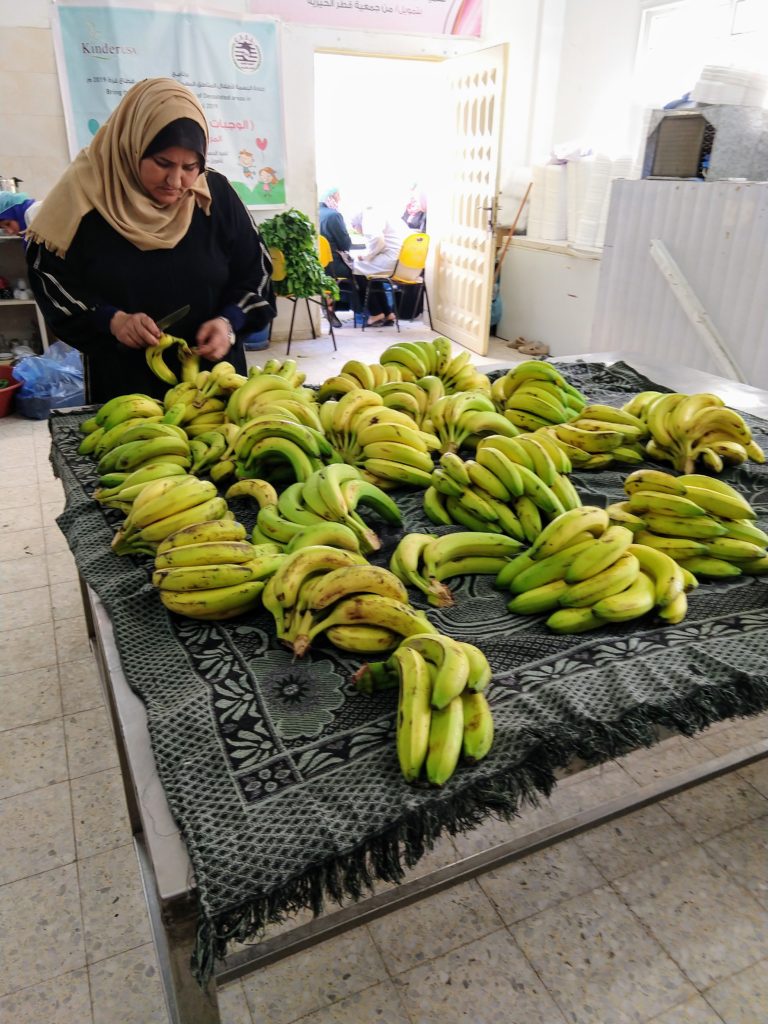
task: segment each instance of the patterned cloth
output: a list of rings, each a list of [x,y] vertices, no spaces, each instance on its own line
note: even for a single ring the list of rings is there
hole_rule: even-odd
[[[443,831],[457,832],[476,825],[490,813],[513,815],[523,802],[551,792],[555,770],[577,756],[592,765],[653,742],[656,723],[691,734],[713,721],[768,709],[768,584],[759,577],[706,583],[690,595],[689,615],[673,627],[649,619],[570,637],[550,634],[542,617],[513,617],[488,577],[452,580],[456,603],[451,609],[432,609],[411,594],[440,630],[483,647],[495,672],[488,694],[494,712],[495,742],[490,756],[474,768],[461,767],[441,791],[405,785],[398,768],[395,746],[395,692],[367,697],[356,693],[348,680],[360,661],[322,643],[300,662],[277,642],[271,617],[262,611],[227,624],[209,624],[167,614],[150,582],[151,560],[114,556],[108,544],[122,517],[89,498],[98,482],[93,459],[77,455],[83,414],[53,414],[53,466],[64,482],[68,505],[59,520],[82,574],[109,611],[127,680],[145,702],[158,772],[193,861],[201,907],[195,970],[203,979],[232,938],[255,938],[265,923],[305,905],[318,910],[326,899],[357,898],[375,877],[397,881]],[[619,405],[635,392],[655,386],[626,365],[576,364],[566,368],[567,377],[593,400]],[[620,500],[623,473],[603,470],[572,477],[586,505]],[[765,527],[768,510],[768,470],[752,463],[726,474],[755,506]],[[420,492],[396,492],[407,530],[436,530],[423,516]],[[375,559],[383,564],[400,534],[382,526],[384,548]],[[250,527],[256,517],[247,502],[232,504],[237,517]],[[748,417],[759,442],[765,443],[767,424]]]

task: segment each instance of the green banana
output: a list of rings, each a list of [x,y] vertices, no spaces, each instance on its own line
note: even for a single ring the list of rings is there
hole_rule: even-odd
[[[600,574],[614,564],[633,542],[633,535],[631,531],[621,526],[609,526],[601,536],[595,540],[592,545],[577,555],[566,571],[565,578],[566,582],[574,584]]]
[[[547,524],[531,545],[530,554],[535,560],[545,558],[570,545],[575,536],[585,531],[596,537],[600,536],[610,526],[607,510],[594,506],[583,506],[576,509],[566,511]]]
[[[209,542],[241,542],[246,540],[247,532],[244,525],[233,520],[225,519],[217,519],[208,521],[192,523],[178,530],[161,542],[157,548],[157,555],[163,554],[178,547],[196,545]]]
[[[431,703],[434,708],[441,709],[462,693],[469,683],[471,666],[468,653],[459,642],[441,634],[424,633],[405,637],[400,646],[413,648],[433,667]]]
[[[209,590],[186,592],[164,591],[159,592],[160,599],[167,609],[177,614],[202,620],[217,621],[234,618],[254,609],[258,606],[264,586],[263,581],[252,581],[246,583]]]
[[[482,693],[464,692],[461,697],[463,716],[463,731],[462,754],[467,763],[473,764],[486,757],[492,747],[494,732],[493,716],[487,700]]]
[[[624,591],[635,582],[640,571],[640,563],[634,554],[627,552],[620,555],[615,562],[596,574],[570,585],[567,591],[561,595],[560,602],[561,607],[589,607],[604,599]]]
[[[462,698],[457,696],[442,709],[432,709],[426,763],[426,776],[431,785],[442,786],[448,781],[456,769],[461,753],[464,735],[464,716]]]

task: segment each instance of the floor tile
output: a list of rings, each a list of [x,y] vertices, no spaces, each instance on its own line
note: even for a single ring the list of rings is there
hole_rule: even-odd
[[[56,584],[50,588],[53,619],[57,622],[83,616],[83,604],[80,587],[77,581],[73,580]]]
[[[87,970],[79,969],[0,998],[0,1019],[15,1024],[91,1024],[91,1006]]]
[[[638,750],[621,759],[621,763],[630,776],[642,786],[651,784],[664,778],[684,771],[712,758],[711,751],[700,741],[679,737],[675,737],[664,741],[650,748]]]
[[[565,1019],[507,931],[502,929],[400,975],[396,981],[412,1021],[422,1024],[538,1024],[564,1024]]]
[[[590,861],[573,842],[565,841],[479,875],[478,880],[483,890],[497,908],[506,925],[512,924],[572,897],[604,885],[605,880]]]
[[[62,510],[55,506],[42,506],[42,515],[45,552],[50,555],[65,552],[69,552],[69,545],[66,537],[61,530],[55,520]]]
[[[0,732],[0,798],[10,797],[67,780],[67,760],[61,719],[56,718],[44,722]]]
[[[62,511],[65,503],[63,486],[60,481],[56,480],[52,482],[38,484],[41,504],[52,504],[58,502]]]
[[[695,994],[695,990],[664,951],[610,888],[605,887],[561,904],[522,922],[511,929],[514,937],[568,1020],[576,1024],[607,1022],[611,1024],[639,1024]]]
[[[24,590],[14,593],[0,595],[0,631],[21,628],[35,625],[52,619],[51,599],[49,587],[45,585],[34,589]]]
[[[386,969],[369,933],[365,928],[357,928],[262,969],[243,979],[243,986],[252,1016],[260,1024],[287,1024],[301,1017],[386,979]],[[302,983],[297,986],[295,982],[299,977]]]
[[[35,464],[35,455],[34,444],[22,440],[6,442],[0,434],[0,472],[4,473],[7,470],[22,468],[29,473],[30,465]]]
[[[703,847],[728,873],[729,877],[750,891],[755,898],[768,910],[768,817],[763,817],[724,833],[708,841]]]
[[[113,768],[71,780],[72,813],[74,824],[77,858],[82,859],[130,843],[131,833],[122,780],[119,768]]]
[[[0,887],[0,963],[4,964],[0,978],[0,995],[34,985],[84,966],[85,961],[76,866],[74,863]]]
[[[636,870],[692,842],[691,836],[659,804],[646,807],[578,836],[575,841],[580,850],[584,853],[608,881]]]
[[[498,929],[503,922],[488,898],[474,879],[442,891],[425,900],[391,913],[372,922],[369,926],[369,930],[390,973],[396,974],[415,966],[421,962],[442,955],[450,950]]]
[[[386,981],[356,993],[342,1000],[301,1018],[301,1024],[375,1024],[380,1021],[386,1024],[410,1024],[410,1018],[400,1004],[397,988],[393,982]]]
[[[0,692],[2,696],[0,703],[0,731],[34,723],[62,715],[62,709],[59,688],[59,675],[55,664],[26,672],[20,672],[9,675],[0,675]]]
[[[82,615],[54,623],[54,632],[59,664],[74,661],[81,661],[92,657],[90,643],[84,619]]]
[[[0,632],[0,664],[5,675],[56,665],[56,652],[52,623],[47,622],[33,627],[28,627]]]
[[[29,463],[22,463],[14,466],[5,466],[0,469],[4,488],[18,488],[37,484],[39,483],[33,466],[31,476]]]
[[[746,781],[733,773],[680,793],[662,802],[664,809],[698,841],[703,841],[739,825],[768,813],[768,800]]]
[[[756,1024],[768,1020],[768,960],[764,960],[722,981],[705,991],[705,998],[718,1013],[725,1024]]]
[[[247,1002],[241,981],[237,980],[217,989],[217,995],[221,1024],[253,1024],[253,1019],[248,1008]]]
[[[753,764],[739,770],[738,774],[764,796],[768,797],[768,758]]]
[[[75,858],[75,849],[69,788],[68,782],[62,782],[0,801],[0,885],[23,878],[72,862]]]
[[[656,1017],[648,1024],[723,1024],[723,1020],[709,1005],[702,997],[697,995],[691,999]]]
[[[646,868],[613,883],[628,905],[700,990],[751,963],[768,947],[768,913],[742,888],[701,847],[689,847]]]
[[[0,562],[0,593],[12,595],[19,592],[45,587],[48,583],[48,564],[44,555],[23,555],[19,551],[20,557]]]
[[[162,985],[153,946],[149,943],[93,964],[88,968],[93,1006],[93,1024],[167,1024],[168,1020],[162,990]]]
[[[0,510],[17,509],[27,509],[40,504],[40,491],[36,482],[32,484],[28,483],[0,489]]]
[[[43,530],[37,527],[36,529],[23,529],[15,532],[12,541],[8,538],[4,538],[4,543],[0,544],[0,562],[15,561],[45,555],[45,540]]]
[[[731,724],[729,728],[721,730],[710,736],[702,736],[702,742],[716,755],[720,756],[749,745],[754,742],[768,738],[768,716],[764,714],[757,716],[738,720]]]
[[[62,706],[65,714],[69,714],[103,705],[105,700],[94,657],[90,655],[87,659],[63,662],[60,666],[59,672]]]
[[[79,860],[78,864],[87,962],[94,963],[150,941],[151,935],[137,859],[132,843],[112,850]]]
[[[46,558],[48,566],[48,573],[49,583],[52,585],[59,583],[77,580],[78,574],[74,559],[68,549],[47,554]]]
[[[42,511],[36,502],[33,506],[26,507],[22,506],[0,510],[0,532],[3,536],[5,543],[9,543],[8,535],[17,532],[27,532],[34,529],[42,529]]]
[[[69,775],[71,779],[116,766],[118,762],[117,753],[106,709],[99,707],[72,714],[64,718]]]

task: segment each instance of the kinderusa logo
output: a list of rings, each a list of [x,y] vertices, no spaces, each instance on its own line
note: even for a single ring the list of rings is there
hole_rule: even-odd
[[[239,70],[249,74],[258,71],[262,63],[262,49],[255,37],[246,31],[234,35],[230,44],[230,53],[232,61]]]

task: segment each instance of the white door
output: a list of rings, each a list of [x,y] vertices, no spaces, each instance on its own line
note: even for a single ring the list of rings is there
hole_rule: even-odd
[[[498,193],[498,175],[506,65],[506,46],[500,45],[446,61],[441,69],[446,75],[442,128],[445,137],[440,140],[440,190],[435,204],[430,204],[428,232],[434,241],[432,285],[430,295],[434,329],[482,356],[488,348],[495,251],[495,221]]]

